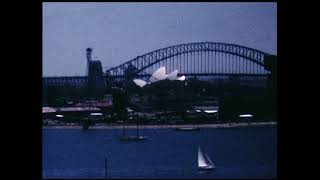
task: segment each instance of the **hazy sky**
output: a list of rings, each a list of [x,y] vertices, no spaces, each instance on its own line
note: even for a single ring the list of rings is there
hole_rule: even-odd
[[[101,60],[103,67],[113,67],[121,64],[138,56],[157,49],[184,43],[208,41],[231,43],[242,45],[257,49],[273,54],[277,54],[277,3],[43,3],[43,76],[62,76],[85,75],[86,69],[86,62],[85,49],[89,47],[93,48],[93,59],[97,59]]]

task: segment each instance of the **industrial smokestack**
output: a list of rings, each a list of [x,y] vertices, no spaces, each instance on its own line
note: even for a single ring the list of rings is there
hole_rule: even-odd
[[[89,71],[90,61],[92,60],[91,57],[92,52],[92,48],[88,48],[86,49],[87,63],[87,70],[86,75],[89,76]]]
[[[87,48],[86,51],[87,57],[87,61],[91,61],[91,58],[92,48]]]

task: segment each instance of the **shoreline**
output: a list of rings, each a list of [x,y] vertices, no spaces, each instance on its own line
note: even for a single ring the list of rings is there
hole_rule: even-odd
[[[210,124],[190,125],[139,125],[139,129],[166,129],[185,128],[190,128],[194,127],[201,128],[228,128],[243,127],[247,127],[264,126],[277,125],[277,122],[253,122],[249,123],[235,123],[215,124]],[[69,125],[65,125],[61,126],[42,126],[42,129],[82,129],[82,126],[78,125],[71,126]],[[89,129],[123,129],[123,125],[93,125],[95,126],[90,126]],[[126,125],[125,128],[128,129],[136,129],[137,125]]]

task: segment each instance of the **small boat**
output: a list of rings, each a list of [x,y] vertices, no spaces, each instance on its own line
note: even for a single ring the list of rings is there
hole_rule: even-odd
[[[147,139],[147,137],[143,136],[122,136],[121,138],[120,136],[120,141],[142,141]]]
[[[198,131],[201,129],[197,127],[183,127],[181,128],[175,128],[176,131]]]
[[[215,166],[208,155],[207,154],[202,152],[201,148],[199,146],[198,151],[198,169],[201,170],[212,170],[216,167]]]
[[[137,122],[136,136],[130,136],[126,135],[126,129],[123,125],[123,132],[121,138],[120,136],[120,141],[141,141],[149,139],[145,136],[140,136],[139,133],[139,127]]]

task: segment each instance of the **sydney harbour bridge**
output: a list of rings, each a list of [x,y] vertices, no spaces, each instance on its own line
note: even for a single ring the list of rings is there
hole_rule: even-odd
[[[103,91],[103,89],[110,87],[109,81],[107,80],[120,81],[125,79],[142,78],[149,78],[154,71],[161,66],[165,66],[168,73],[177,69],[179,71],[179,75],[185,75],[187,79],[190,77],[203,77],[212,78],[220,76],[233,76],[242,77],[263,78],[274,79],[276,72],[276,58],[278,57],[256,49],[235,44],[222,43],[218,42],[197,42],[193,43],[183,44],[162,48],[136,57],[118,66],[109,69],[103,70],[101,62],[96,60],[94,62],[91,58],[91,53],[92,49],[88,48],[87,51],[87,59],[88,63],[86,76],[62,77],[43,77],[43,83],[44,87],[49,86],[59,86],[63,85],[80,86],[88,86],[96,91]]]

